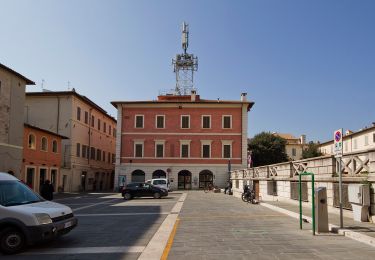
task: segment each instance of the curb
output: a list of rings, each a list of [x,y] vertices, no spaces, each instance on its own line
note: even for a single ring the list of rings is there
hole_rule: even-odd
[[[331,232],[339,234],[349,238],[368,245],[375,247],[375,238],[347,229],[341,229],[337,226],[332,224],[329,224],[329,229]],[[293,218],[299,219],[299,213],[298,213],[278,207],[267,203],[261,202],[260,205],[270,209],[287,215]],[[310,222],[312,221],[312,218],[304,215],[301,216],[306,219]]]

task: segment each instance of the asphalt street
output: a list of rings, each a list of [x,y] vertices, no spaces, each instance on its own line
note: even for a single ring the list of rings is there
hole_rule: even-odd
[[[79,222],[78,226],[68,234],[50,242],[30,247],[23,253],[11,256],[0,255],[0,259],[33,259],[38,260],[49,259],[93,259],[93,254],[95,254],[95,259],[137,259],[145,248],[161,224],[168,215],[182,194],[181,192],[173,192],[168,197],[156,200],[152,198],[137,198],[126,202],[119,194],[98,193],[75,196],[56,200],[56,202],[70,206],[73,210]]]

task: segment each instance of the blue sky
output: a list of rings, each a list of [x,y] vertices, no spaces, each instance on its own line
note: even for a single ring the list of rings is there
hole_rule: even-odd
[[[181,52],[181,23],[186,20],[190,27],[190,42],[189,51],[199,57],[199,67],[195,80],[195,86],[203,99],[232,99],[239,100],[241,92],[248,92],[248,98],[256,103],[249,114],[249,136],[264,131],[291,133],[295,135],[306,134],[308,140],[332,140],[333,131],[341,127],[355,131],[375,121],[373,106],[375,88],[375,1],[322,0],[318,1],[295,0],[223,1],[216,0],[164,1],[141,0],[133,1],[82,1],[39,1],[0,0],[0,62],[10,67],[36,82],[38,86],[28,87],[28,91],[41,91],[41,80],[45,79],[44,88],[52,90],[68,90],[68,82],[80,93],[87,96],[114,116],[116,112],[109,102],[115,100],[146,100],[155,99],[161,89],[174,88],[175,82],[171,60],[176,54]]]

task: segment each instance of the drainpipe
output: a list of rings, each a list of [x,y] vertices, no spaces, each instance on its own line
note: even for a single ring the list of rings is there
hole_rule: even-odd
[[[60,112],[60,98],[61,97],[57,96],[57,103],[58,101],[57,106],[57,118],[56,124],[57,130],[56,128],[56,133],[59,134],[59,128]]]

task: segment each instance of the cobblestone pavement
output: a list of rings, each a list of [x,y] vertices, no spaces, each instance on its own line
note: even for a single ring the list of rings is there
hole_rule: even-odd
[[[179,224],[168,259],[232,259],[352,259],[375,259],[375,248],[355,241],[340,235],[332,234],[319,235],[313,236],[310,230],[310,225],[305,225],[307,230],[299,230],[299,224],[297,220],[258,205],[254,205],[243,202],[239,199],[228,195],[210,193],[206,194],[202,191],[192,191],[188,194],[179,217]]]

